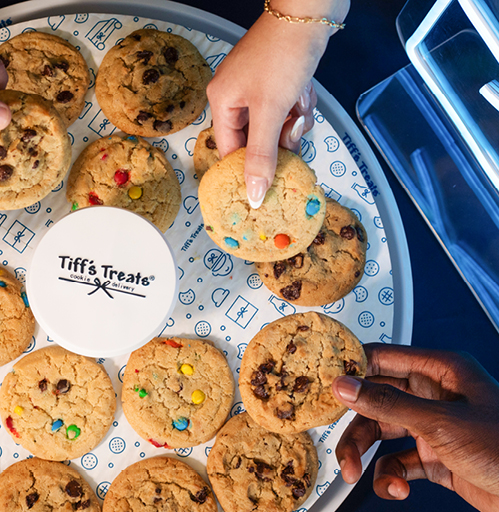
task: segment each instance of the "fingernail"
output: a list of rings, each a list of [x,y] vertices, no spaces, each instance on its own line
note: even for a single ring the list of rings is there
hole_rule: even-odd
[[[346,463],[346,461],[347,460],[343,459],[339,462],[340,468],[340,470],[344,470],[343,469]]]
[[[336,379],[336,388],[340,396],[344,401],[349,402],[356,402],[358,398],[362,384],[359,380],[348,376],[341,376]]]
[[[300,116],[295,122],[291,131],[289,135],[289,140],[290,138],[291,142],[295,143],[299,142],[303,134],[304,126],[305,122],[305,118],[304,116]]]
[[[306,88],[300,95],[298,99],[298,103],[302,111],[305,111],[309,109],[311,99],[309,90]]]
[[[399,490],[398,486],[394,483],[393,483],[388,486],[387,490],[390,495],[395,498],[401,498],[403,497]]]
[[[250,206],[254,209],[258,209],[262,204],[268,187],[268,183],[266,178],[259,176],[248,175],[246,178],[247,195]]]
[[[10,110],[8,106],[2,103],[0,103],[0,129],[3,129],[7,127],[10,122],[11,118],[11,114]]]

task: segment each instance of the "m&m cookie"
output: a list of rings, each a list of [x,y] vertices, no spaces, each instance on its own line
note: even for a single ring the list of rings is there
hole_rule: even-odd
[[[221,427],[230,411],[234,395],[234,380],[231,371],[223,354],[208,342],[194,339],[172,338],[156,338],[131,354],[127,364],[123,380],[122,400],[124,413],[130,424],[138,434],[156,447],[175,448],[191,447],[205,442],[212,438]]]
[[[109,137],[100,139],[87,146],[79,156],[73,166],[69,175],[66,195],[74,210],[95,205],[115,206],[127,209],[141,215],[153,223],[164,233],[173,222],[179,210],[181,199],[180,185],[174,170],[161,149],[154,147],[141,137],[115,134]]]
[[[230,154],[212,166],[204,175],[199,187],[199,199],[206,232],[217,245],[227,252],[243,259],[256,262],[276,261],[289,258],[305,250],[313,242],[323,223],[326,207],[324,191],[317,185],[315,172],[298,156],[287,150],[279,148],[277,166],[273,184],[267,192],[262,204],[258,209],[252,209],[248,201],[244,176],[245,147]]]
[[[3,425],[16,443],[21,445],[37,457],[54,461],[63,461],[80,457],[98,445],[112,424],[116,405],[115,393],[110,379],[103,367],[93,360],[70,352],[56,345],[52,345],[27,354],[15,364],[12,371],[6,375],[0,388],[0,414]]]

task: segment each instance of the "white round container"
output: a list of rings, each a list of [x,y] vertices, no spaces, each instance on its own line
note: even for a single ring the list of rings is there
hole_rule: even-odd
[[[123,209],[103,206],[95,206],[72,212],[53,225],[36,247],[27,277],[27,294],[36,320],[49,337],[68,350],[91,357],[111,357],[131,352],[149,341],[163,330],[175,305],[178,292],[177,265],[170,247],[163,234],[150,222],[138,215]]]

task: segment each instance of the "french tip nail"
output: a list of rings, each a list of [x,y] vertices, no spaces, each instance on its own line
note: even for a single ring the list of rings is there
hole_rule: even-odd
[[[297,143],[301,138],[303,134],[305,120],[305,116],[300,116],[295,122],[291,131],[289,135],[290,140],[294,143]]]
[[[262,205],[264,198],[264,197],[256,201],[252,200],[248,195],[248,201],[252,209],[257,209]]]

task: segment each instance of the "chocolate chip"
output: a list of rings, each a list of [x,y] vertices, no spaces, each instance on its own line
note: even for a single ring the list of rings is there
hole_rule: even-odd
[[[296,352],[297,348],[295,344],[294,344],[292,340],[288,345],[287,344],[286,350],[288,353],[293,354]]]
[[[303,480],[306,486],[306,487],[310,487],[311,483],[311,478],[309,473],[305,473],[303,476]]]
[[[362,229],[360,227],[356,227],[357,237],[357,238],[362,244],[364,241],[364,233]]]
[[[157,131],[165,132],[169,132],[172,128],[172,124],[170,120],[163,121],[157,120],[155,120],[153,124],[153,128]]]
[[[166,112],[168,113],[172,113],[174,110],[174,106],[173,104],[169,104],[165,109]]]
[[[256,397],[263,400],[267,400],[269,397],[269,395],[267,391],[263,385],[259,386],[258,386],[253,389],[253,392]]]
[[[63,70],[61,71],[67,72],[69,68],[69,64],[67,62],[63,61],[60,61],[54,64],[54,66],[58,69]]]
[[[204,487],[194,495],[190,495],[191,500],[197,503],[201,504],[205,503],[206,500],[209,494],[209,490],[208,487]]]
[[[43,69],[42,74],[44,76],[53,77],[54,73],[52,68],[48,65],[45,65]]]
[[[141,40],[141,36],[137,34],[133,34],[132,36],[136,41],[140,41]]]
[[[155,493],[157,494],[161,494],[161,490],[162,492],[161,487],[160,489],[159,487],[155,489]]]
[[[267,379],[266,375],[262,372],[261,371],[257,371],[253,373],[251,381],[251,385],[254,386],[259,386],[263,385],[267,383]]]
[[[186,102],[182,100],[182,101],[179,102],[179,106],[181,109],[185,109],[184,108],[186,104]]]
[[[297,269],[299,269],[303,267],[303,262],[304,258],[302,254],[299,254],[287,260],[290,265]]]
[[[274,277],[277,279],[279,279],[281,275],[285,272],[286,268],[286,266],[285,262],[281,261],[274,263]]]
[[[7,151],[4,146],[0,146],[0,159],[4,159],[7,155]]]
[[[149,85],[158,81],[160,76],[158,70],[151,68],[152,69],[147,69],[144,73],[142,77],[142,81],[144,85]]]
[[[85,500],[87,501],[81,502],[76,503],[76,510],[83,510],[89,508],[91,504],[91,500],[89,499]]]
[[[48,382],[47,379],[43,378],[45,379],[40,380],[38,384],[38,386],[41,392],[45,392],[47,389]]]
[[[345,359],[344,364],[344,370],[346,375],[356,375],[359,370],[359,367],[357,362],[353,360],[346,361]]]
[[[68,380],[64,379],[62,379],[57,383],[56,388],[56,394],[64,394],[68,392],[71,386]]]
[[[281,473],[281,477],[284,481],[285,482],[287,487],[288,487],[294,484],[297,480],[294,476],[292,476],[295,472],[293,466],[293,461],[289,461],[287,465],[283,470]]]
[[[242,460],[240,456],[238,456],[237,459],[236,463],[234,467],[236,468],[234,469],[238,469],[241,465]]]
[[[301,293],[302,282],[300,281],[295,281],[290,285],[281,289],[280,292],[285,299],[288,300],[296,300],[300,297]]]
[[[32,169],[37,169],[39,165],[40,161],[38,160],[34,161],[34,162],[32,166]]]
[[[306,491],[305,485],[301,481],[297,481],[294,485],[292,490],[292,494],[295,499],[297,499],[301,498],[305,495]]]
[[[290,408],[288,409],[283,410],[279,409],[276,410],[276,414],[279,419],[292,419],[294,416],[294,406],[290,404]]]
[[[303,332],[307,331],[311,328],[310,327],[305,325],[300,325],[302,326],[298,326],[297,330]]]
[[[256,475],[259,480],[269,482],[267,481],[272,481],[273,477],[273,471],[272,467],[267,464],[262,462],[258,462],[256,466]]]
[[[313,241],[313,244],[318,245],[323,245],[325,241],[325,235],[323,232],[319,232]]]
[[[177,49],[173,47],[168,47],[163,51],[163,55],[167,64],[173,64],[178,61],[179,57]]]
[[[24,132],[23,136],[21,137],[21,141],[23,142],[27,142],[29,141],[37,135],[37,133],[35,130],[31,129],[26,129]]]
[[[5,182],[9,180],[12,175],[14,171],[14,169],[10,166],[5,164],[0,166],[0,182]]]
[[[352,226],[345,226],[341,228],[340,232],[340,236],[348,240],[352,240],[356,235],[356,231],[354,227]]]
[[[214,229],[210,226],[206,226],[205,229],[207,231],[208,231],[212,232],[213,230]]]
[[[293,387],[293,391],[297,393],[302,393],[306,391],[309,385],[309,381],[308,377],[304,376],[299,376],[295,381],[295,383]]]
[[[69,91],[62,91],[56,96],[56,100],[60,103],[67,103],[71,101],[73,99],[74,95]]]
[[[162,501],[162,498],[156,497],[154,497],[153,502],[154,503],[156,504]]]
[[[144,111],[139,111],[139,113],[137,117],[136,116],[136,120],[138,124],[141,124],[146,121],[153,116],[149,113]]]
[[[356,271],[354,275],[356,277],[354,278],[358,278],[359,277],[361,273],[360,271]]]
[[[267,361],[269,362],[264,363],[259,366],[259,371],[260,371],[267,374],[272,372],[275,366],[275,362],[271,361]]]
[[[38,495],[37,491],[26,496],[26,502],[28,509],[31,509],[35,503],[36,503],[39,498],[39,493]]]
[[[83,490],[81,485],[76,480],[72,480],[66,485],[65,490],[65,492],[71,497],[79,497],[83,495]]]
[[[206,139],[205,144],[207,148],[212,150],[217,149],[217,145],[215,140],[210,136]]]
[[[153,55],[153,52],[145,50],[143,51],[141,51],[137,52],[136,56],[139,60],[143,60],[145,65],[147,65],[150,59]]]

